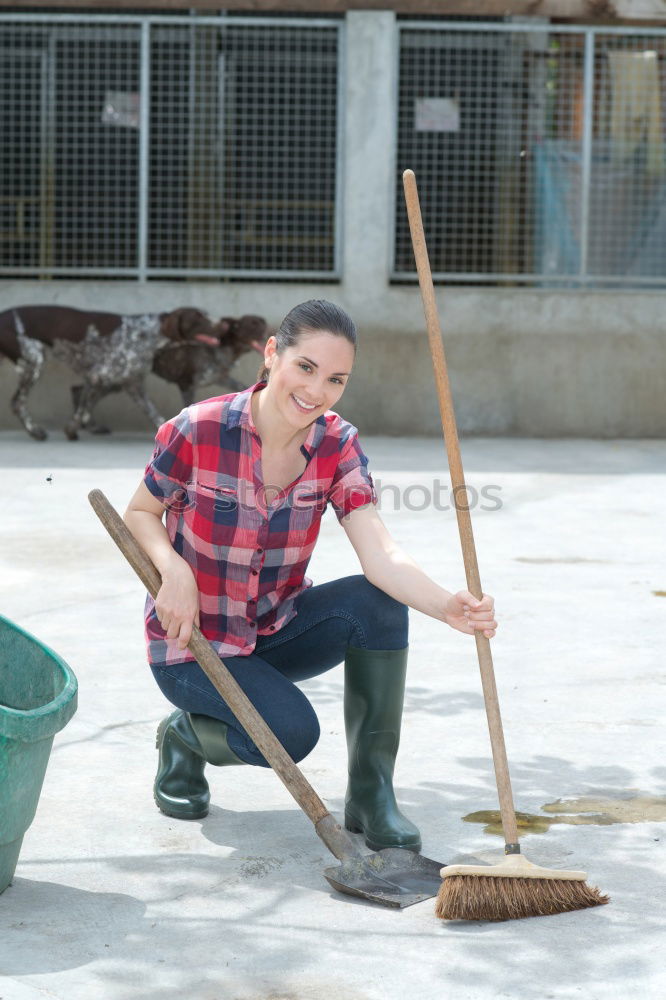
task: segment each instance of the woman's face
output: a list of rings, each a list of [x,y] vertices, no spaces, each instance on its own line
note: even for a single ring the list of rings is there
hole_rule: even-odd
[[[327,410],[333,408],[342,395],[353,366],[355,354],[353,345],[344,337],[325,331],[303,332],[294,346],[287,348],[279,355],[276,350],[276,337],[270,337],[265,347],[265,362],[270,371],[270,377],[267,389],[275,406],[291,426],[305,428]]]

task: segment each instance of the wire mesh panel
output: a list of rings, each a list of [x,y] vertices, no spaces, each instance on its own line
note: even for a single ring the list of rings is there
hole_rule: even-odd
[[[48,219],[49,207],[47,195],[49,187],[48,163],[44,155],[47,147],[45,108],[48,90],[47,60],[38,31],[15,32],[11,44],[0,47],[0,126],[3,139],[0,149],[0,252],[3,261],[11,261],[20,266],[47,262],[47,247],[41,244],[45,236],[53,229]]]
[[[574,280],[587,275],[585,260],[589,243],[590,138],[589,127],[590,96],[586,92],[586,62],[590,54],[586,46],[586,34],[548,33],[543,35],[541,45],[532,47],[526,57],[524,70],[527,89],[527,121],[523,154],[524,164],[524,223],[522,236],[527,250],[523,270],[557,278],[568,277]]]
[[[51,36],[53,95],[50,111],[53,133],[54,168],[53,185],[54,217],[54,240],[53,263],[63,267],[127,268],[136,265],[137,239],[136,229],[137,197],[139,70],[139,33],[137,28],[99,25],[59,29]]]
[[[151,50],[152,68],[151,193],[150,263],[152,267],[217,268],[241,274],[307,272],[329,275],[335,272],[338,58],[338,30],[284,25],[239,24],[173,29],[162,25],[154,34]]]
[[[587,266],[592,275],[625,275],[633,279],[666,279],[666,154],[663,142],[666,105],[666,35],[624,37],[600,33],[595,38],[595,93],[590,194],[590,240]]]
[[[494,208],[497,149],[499,137],[497,77],[503,38],[494,34],[452,33],[427,29],[401,31],[398,124],[398,160],[400,171],[408,166],[415,170],[418,179],[432,267],[435,272],[481,272],[493,270],[496,224]],[[397,218],[396,271],[413,271],[414,264],[406,216],[402,209]]]
[[[339,22],[251,21],[232,18],[68,17],[38,15],[21,23],[15,16],[0,19],[1,122],[4,141],[0,236],[0,272],[22,274],[192,275],[335,276],[337,271],[338,92]]]
[[[186,26],[154,25],[150,38],[150,78],[151,82],[148,265],[160,269],[206,269],[225,266],[221,256],[222,208],[222,166],[224,152],[221,139],[217,53],[219,30],[216,26]]]
[[[2,265],[41,270],[95,268],[132,268],[136,263],[136,199],[138,67],[139,54],[137,28],[102,26],[1,25],[0,70],[2,77],[0,124],[3,133],[2,208]]]
[[[402,204],[400,173],[409,165],[418,175],[433,272],[439,280],[619,285],[666,283],[666,174],[664,170],[664,121],[666,102],[666,31],[579,29],[555,30],[538,23],[478,27],[402,26],[400,46],[394,278],[412,278],[414,270],[408,227]]]
[[[224,179],[224,254],[234,267],[276,270],[294,269],[300,259],[308,262],[308,269],[325,272],[334,269],[334,246],[336,174],[337,32],[288,27],[254,30],[230,27],[224,32],[221,59],[224,63],[224,133],[234,140],[225,144]]]

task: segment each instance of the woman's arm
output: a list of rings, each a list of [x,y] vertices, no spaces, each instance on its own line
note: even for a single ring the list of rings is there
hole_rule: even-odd
[[[123,518],[127,526],[157,568],[162,578],[162,585],[155,599],[155,604],[157,616],[169,639],[178,639],[179,648],[184,649],[190,640],[193,621],[199,626],[198,589],[194,575],[189,565],[173,548],[162,519],[165,508],[150,492],[142,481],[130,501]]]
[[[364,574],[370,582],[400,602],[441,621],[469,635],[480,629],[489,638],[494,637],[497,624],[494,618],[494,599],[485,593],[481,602],[468,591],[463,590],[453,594],[441,587],[431,579],[393,539],[373,505],[369,504],[342,518],[342,525],[357,554]]]

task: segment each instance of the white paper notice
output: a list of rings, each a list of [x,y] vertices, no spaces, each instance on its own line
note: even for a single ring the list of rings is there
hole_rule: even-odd
[[[460,130],[460,116],[458,99],[452,98],[430,97],[432,98],[415,98],[415,131],[451,132]]]
[[[139,128],[139,112],[140,98],[139,93],[107,91],[100,121],[104,124],[135,128]]]

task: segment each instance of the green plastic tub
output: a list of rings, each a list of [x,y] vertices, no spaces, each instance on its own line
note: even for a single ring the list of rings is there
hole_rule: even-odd
[[[71,669],[55,652],[6,618],[0,615],[0,894],[12,882],[24,834],[34,818],[54,737],[70,720],[77,708],[77,680]]]

